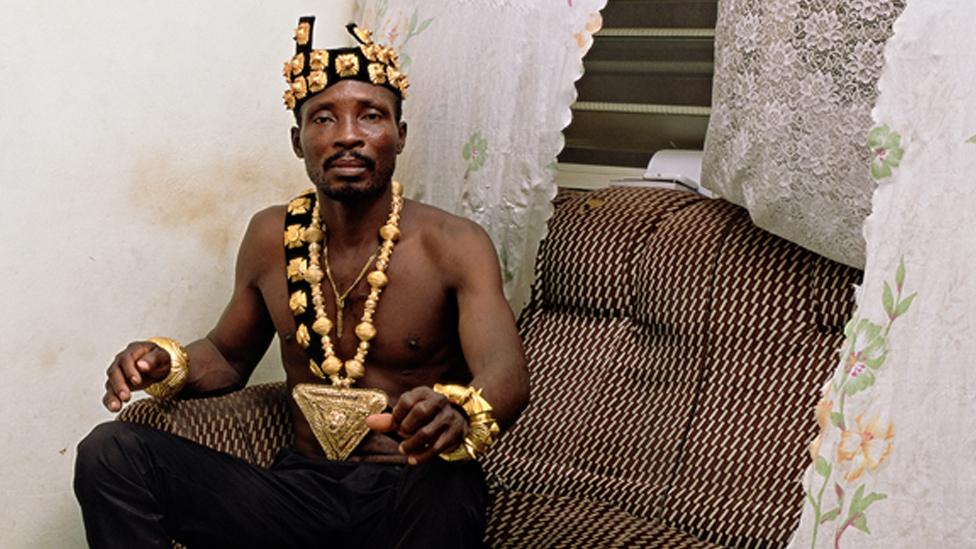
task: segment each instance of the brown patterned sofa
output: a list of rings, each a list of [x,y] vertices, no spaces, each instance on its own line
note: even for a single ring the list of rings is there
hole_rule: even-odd
[[[531,374],[532,402],[516,426],[499,441],[485,463],[494,499],[487,534],[492,547],[783,547],[799,518],[803,498],[800,478],[808,460],[805,447],[817,430],[811,414],[821,385],[833,369],[860,272],[827,260],[753,227],[745,211],[726,202],[679,191],[617,188],[585,193],[561,193],[540,254],[532,301],[519,320]],[[122,419],[151,424],[265,465],[290,438],[282,384],[255,386],[225,397],[168,403],[140,401],[121,414]]]

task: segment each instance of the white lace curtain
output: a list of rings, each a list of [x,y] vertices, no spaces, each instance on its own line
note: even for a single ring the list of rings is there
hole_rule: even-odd
[[[851,322],[839,365],[816,411],[823,432],[811,449],[814,462],[803,479],[806,498],[802,520],[790,548],[870,548],[973,547],[976,539],[973,504],[976,493],[976,369],[976,277],[976,238],[971,231],[976,225],[976,134],[976,67],[974,63],[976,6],[971,0],[909,0],[886,50],[887,61],[869,138],[873,151],[871,171],[882,181],[873,196],[873,210],[865,225],[867,264],[855,319]]]
[[[562,129],[571,122],[570,106],[576,98],[574,83],[582,74],[582,56],[592,43],[591,35],[599,26],[599,11],[607,0],[568,0],[556,2],[528,2],[517,0],[453,0],[449,2],[427,2],[420,0],[359,0],[358,20],[374,31],[375,41],[395,46],[412,84],[403,111],[409,128],[407,148],[398,161],[397,177],[404,183],[408,196],[475,220],[490,233],[499,253],[506,293],[516,313],[526,303],[534,273],[534,259],[552,209],[550,203],[555,193],[553,165],[563,145]]]
[[[727,199],[748,209],[756,225],[832,259],[860,268],[864,266],[864,241],[860,229],[870,209],[870,197],[876,184],[864,168],[871,155],[865,136],[871,125],[870,111],[877,97],[876,85],[883,63],[882,51],[893,22],[904,6],[904,0],[725,0],[720,2],[717,27],[713,107],[705,148],[702,185]]]

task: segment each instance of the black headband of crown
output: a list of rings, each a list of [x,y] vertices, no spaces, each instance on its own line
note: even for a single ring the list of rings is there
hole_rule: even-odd
[[[398,56],[394,49],[376,44],[372,41],[371,32],[358,26],[351,22],[345,27],[360,45],[356,47],[312,50],[312,33],[315,16],[305,16],[300,18],[298,26],[295,30],[296,54],[284,63],[283,74],[290,88],[284,92],[284,102],[288,109],[297,110],[311,96],[342,80],[357,80],[384,87],[392,91],[401,99],[405,97],[409,83],[407,77],[400,72]]]

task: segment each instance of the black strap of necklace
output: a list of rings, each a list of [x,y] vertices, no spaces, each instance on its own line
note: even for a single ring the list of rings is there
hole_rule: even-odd
[[[304,313],[295,314],[296,330],[303,324],[310,337],[310,344],[305,350],[307,356],[318,364],[322,363],[324,356],[320,336],[312,330],[312,326],[315,321],[315,311],[311,299],[311,285],[303,279],[292,281],[287,275],[287,266],[294,259],[307,260],[309,256],[309,242],[303,242],[301,246],[290,248],[285,244],[285,256],[286,278],[289,299],[297,291],[304,291],[307,303]],[[308,206],[302,212],[288,210],[286,213],[283,233],[291,226],[297,225],[305,229],[311,225],[312,219],[312,214],[317,198],[313,189],[299,195],[296,199],[310,198]]]

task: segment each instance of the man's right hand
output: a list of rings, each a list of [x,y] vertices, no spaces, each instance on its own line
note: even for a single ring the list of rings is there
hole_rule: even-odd
[[[109,411],[116,412],[120,411],[124,403],[130,401],[132,391],[140,390],[166,377],[170,370],[170,358],[169,353],[152,342],[147,341],[131,342],[126,348],[117,355],[107,371],[106,392],[103,398],[103,404]]]

